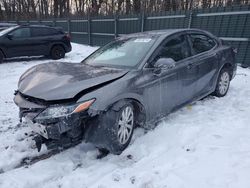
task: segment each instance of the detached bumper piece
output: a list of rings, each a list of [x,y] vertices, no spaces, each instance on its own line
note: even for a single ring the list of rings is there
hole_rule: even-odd
[[[43,144],[45,144],[48,150],[58,150],[65,149],[78,144],[82,141],[83,137],[83,132],[81,128],[80,127],[76,128],[75,128],[68,132],[62,133],[64,134],[59,135],[58,131],[55,131],[56,135],[54,134],[50,134],[57,139],[53,138],[51,138],[49,133],[48,138],[46,138],[39,133],[36,134],[33,139],[35,142],[38,152],[40,151]],[[74,129],[75,134],[72,134],[72,132]],[[49,131],[47,131],[51,133],[53,133]]]
[[[80,136],[76,138],[73,139],[69,137],[65,136],[58,140],[51,139],[47,139],[43,137],[42,136],[37,134],[33,139],[35,142],[36,147],[38,151],[39,152],[40,152],[42,145],[45,144],[48,150],[60,150],[68,148],[74,146],[78,144],[82,141],[82,136]]]
[[[65,117],[58,118],[54,119],[44,120],[38,121],[30,125],[34,131],[38,134],[34,139],[35,140],[38,151],[40,151],[42,143],[43,144],[45,144],[48,150],[58,150],[65,149],[80,143],[83,139],[84,129],[84,119],[86,119],[86,114],[82,113],[78,113],[80,114],[75,114]]]
[[[24,119],[26,120],[22,123],[24,123],[28,125],[31,129],[36,134],[33,139],[35,141],[38,151],[40,151],[43,144],[45,144],[48,150],[58,150],[65,149],[80,143],[83,139],[85,122],[89,117],[86,112],[81,112],[83,113],[78,113],[67,116],[62,116],[64,117],[46,119],[38,120],[35,119],[31,120],[29,114],[26,115]]]
[[[38,135],[37,135],[32,139],[35,141],[36,147],[38,151],[39,152],[40,152],[43,142],[44,144],[43,140],[44,140],[42,136]]]

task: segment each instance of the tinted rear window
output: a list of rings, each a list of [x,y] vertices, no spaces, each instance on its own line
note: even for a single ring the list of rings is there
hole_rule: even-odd
[[[190,56],[190,51],[187,40],[186,39],[184,35],[179,35],[181,36],[177,36],[169,41],[164,45],[162,46],[160,51],[159,54],[157,54],[155,61],[160,58],[171,58],[176,61],[179,61],[186,58]]]
[[[31,28],[31,32],[33,37],[42,36],[46,36],[55,35],[62,34],[61,32],[53,28]]]
[[[209,50],[213,48],[216,44],[216,42],[211,38],[205,35],[201,34],[190,34],[191,44],[192,42],[192,47],[194,51],[195,54],[198,54]]]

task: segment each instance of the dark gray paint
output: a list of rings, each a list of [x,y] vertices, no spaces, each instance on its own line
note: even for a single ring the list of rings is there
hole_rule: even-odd
[[[109,106],[122,99],[132,99],[137,101],[145,108],[147,121],[155,120],[184,105],[207,95],[214,91],[219,71],[227,63],[232,69],[232,73],[236,68],[233,51],[230,47],[222,45],[220,41],[214,36],[207,32],[199,30],[182,29],[180,30],[173,30],[155,31],[129,35],[121,38],[140,36],[157,35],[158,39],[146,57],[141,62],[138,66],[130,70],[106,68],[96,68],[81,64],[56,63],[44,64],[36,66],[27,71],[20,79],[18,91],[25,95],[51,102],[57,103],[65,99],[74,102],[80,102],[95,98],[96,100],[89,109],[89,112],[93,113],[107,110]],[[147,68],[147,62],[150,57],[163,41],[180,34],[185,34],[191,32],[200,33],[208,35],[216,40],[217,44],[215,48],[211,50],[201,54],[187,58],[176,63],[176,67],[168,70],[162,70],[159,75],[154,72],[155,68]],[[19,104],[15,98],[15,103]]]
[[[30,69],[25,73],[21,77],[19,83],[19,91],[25,95],[30,96],[47,101],[61,100],[70,99],[74,98],[80,92],[90,88],[113,80],[121,77],[129,71],[118,69],[114,69],[102,67],[92,67],[84,64],[62,63],[51,63],[41,64]]]

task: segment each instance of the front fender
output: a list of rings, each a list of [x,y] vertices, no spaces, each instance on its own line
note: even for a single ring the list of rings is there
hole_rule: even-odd
[[[147,109],[146,104],[142,99],[143,98],[139,95],[134,93],[126,93],[111,97],[108,99],[105,97],[97,97],[95,102],[93,104],[89,109],[88,111],[91,116],[93,116],[100,113],[101,112],[106,111],[114,104],[120,101],[125,101],[126,99],[133,100],[137,101],[138,102],[146,109]]]
[[[138,102],[146,109],[147,109],[147,105],[142,96],[143,95],[143,91],[139,90],[134,87],[133,86],[133,81],[128,80],[126,79],[124,80],[120,79],[98,89],[82,96],[77,102],[81,102],[94,98],[96,99],[89,109],[89,113],[93,116],[103,111],[107,111],[111,105],[121,100],[128,99],[136,100]]]

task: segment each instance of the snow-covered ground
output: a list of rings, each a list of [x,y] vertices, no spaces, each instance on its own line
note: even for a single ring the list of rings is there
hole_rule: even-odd
[[[18,79],[23,72],[30,67],[38,64],[52,61],[41,58],[35,58],[31,60],[25,58],[21,59],[10,60],[6,63],[0,65],[0,188],[38,188],[42,187],[61,188],[72,188],[76,187],[85,188],[93,187],[104,188],[134,187],[145,188],[250,188],[250,69],[243,69],[239,67],[235,78],[232,82],[228,95],[223,98],[208,97],[170,115],[153,130],[146,133],[141,129],[136,130],[130,146],[120,156],[110,155],[100,160],[96,160],[97,150],[90,144],[82,143],[75,147],[67,150],[29,166],[16,168],[24,158],[42,154],[31,148],[34,143],[29,137],[30,131],[29,127],[18,125],[18,110],[13,101],[13,93],[17,86]],[[79,62],[96,48],[73,44],[73,51],[62,61]],[[41,153],[47,153],[44,147]]]

